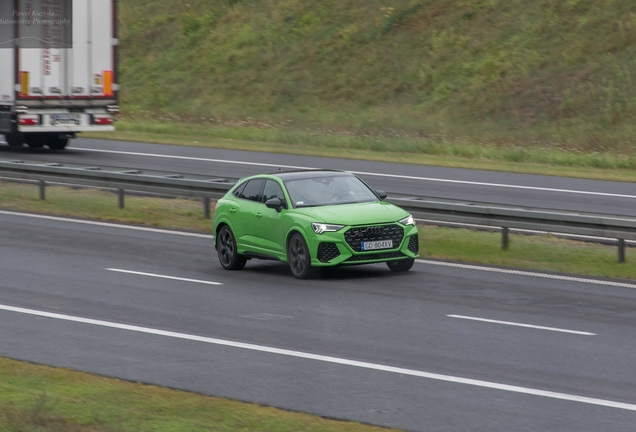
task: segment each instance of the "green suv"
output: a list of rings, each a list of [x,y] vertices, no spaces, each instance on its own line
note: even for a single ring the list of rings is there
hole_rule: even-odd
[[[318,267],[385,262],[392,271],[400,272],[409,271],[418,255],[418,231],[413,217],[403,209],[383,201],[387,193],[373,190],[353,173],[331,170],[301,170],[258,175],[242,179],[216,204],[213,222],[214,242],[221,265],[228,270],[242,269],[249,258],[271,259],[289,263],[293,276],[302,279],[313,277]]]

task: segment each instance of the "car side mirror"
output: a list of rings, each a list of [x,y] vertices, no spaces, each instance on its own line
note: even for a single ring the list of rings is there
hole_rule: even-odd
[[[276,197],[277,198],[272,198],[266,201],[266,207],[274,209],[278,212],[280,212],[284,207],[284,203],[280,198]]]
[[[382,201],[383,200],[388,197],[387,192],[386,192],[382,190],[375,190],[376,193]]]

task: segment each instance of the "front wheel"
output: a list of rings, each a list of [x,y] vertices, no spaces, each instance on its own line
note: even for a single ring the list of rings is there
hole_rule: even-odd
[[[47,145],[48,146],[50,150],[62,150],[67,146],[69,139],[67,138],[60,138],[60,137],[56,135],[48,138]]]
[[[316,268],[311,267],[311,259],[308,247],[302,235],[296,233],[290,239],[288,247],[288,260],[292,274],[299,279],[310,279],[316,275]]]
[[[398,272],[405,272],[409,270],[413,267],[415,259],[411,258],[397,260],[391,261],[387,261],[386,263],[388,267],[391,271]]]
[[[219,260],[222,267],[228,270],[240,270],[246,265],[246,258],[238,253],[235,239],[231,229],[227,226],[223,226],[219,232],[216,246]]]

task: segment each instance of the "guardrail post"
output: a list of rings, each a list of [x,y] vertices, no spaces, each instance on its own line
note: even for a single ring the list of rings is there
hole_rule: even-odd
[[[124,203],[125,193],[124,189],[118,189],[118,203],[119,209],[123,209],[124,207]]]
[[[41,180],[39,183],[39,196],[40,200],[45,200],[46,198],[46,182]]]
[[[625,239],[618,239],[618,262],[620,263],[624,263],[625,261]]]
[[[205,197],[203,198],[204,208],[204,218],[206,219],[210,219],[210,199],[209,197]]]
[[[507,227],[503,227],[502,230],[502,249],[504,250],[508,250],[509,246],[509,228]]]

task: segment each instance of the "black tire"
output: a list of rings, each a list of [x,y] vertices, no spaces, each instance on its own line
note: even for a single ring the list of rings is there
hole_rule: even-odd
[[[49,147],[50,150],[62,150],[67,146],[69,139],[67,138],[61,138],[57,136],[52,136],[46,139],[47,143],[46,145]]]
[[[45,146],[45,140],[43,135],[39,134],[27,134],[24,138],[25,143],[27,144],[29,148],[34,149],[39,149]]]
[[[316,276],[317,272],[317,269],[311,266],[311,257],[306,242],[301,234],[296,233],[291,236],[288,246],[288,256],[287,254],[288,261],[292,274],[299,279],[310,279]]]
[[[10,147],[22,147],[24,143],[24,137],[22,133],[16,133],[14,134],[7,134],[6,133],[5,138],[7,142]]]
[[[245,265],[247,260],[243,255],[238,254],[236,242],[233,234],[231,230],[228,226],[223,226],[220,230],[217,237],[216,245],[219,261],[223,268],[227,270],[241,270]]]
[[[391,261],[387,261],[386,263],[389,269],[394,272],[405,272],[409,270],[413,267],[415,260],[412,258],[405,259]]]

